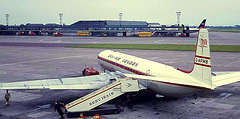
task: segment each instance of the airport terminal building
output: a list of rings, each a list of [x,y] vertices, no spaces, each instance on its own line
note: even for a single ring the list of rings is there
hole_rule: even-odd
[[[15,35],[21,32],[24,32],[24,36],[28,34],[28,32],[33,32],[37,35],[52,35],[57,32],[63,33],[63,35],[77,35],[78,30],[79,31],[87,31],[89,32],[89,36],[135,36],[140,32],[155,32],[161,35],[166,34],[170,32],[174,32],[179,33],[178,27],[173,25],[171,26],[161,25],[161,27],[159,23],[149,23],[145,21],[137,21],[107,20],[81,20],[69,25],[60,25],[55,23],[41,24],[31,24],[29,23],[25,25],[22,24],[18,26],[6,26],[2,25],[0,31],[0,35]],[[172,30],[167,30],[169,28]]]
[[[105,21],[79,21],[75,23],[74,23],[68,27],[66,28],[73,30],[148,30],[148,23],[145,21],[115,21],[107,20]]]

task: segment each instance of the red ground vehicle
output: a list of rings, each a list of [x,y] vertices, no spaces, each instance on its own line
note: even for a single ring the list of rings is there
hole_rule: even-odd
[[[182,34],[181,33],[180,37],[186,37],[186,35]]]
[[[21,32],[17,34],[20,36],[25,34],[23,33],[25,32]]]
[[[58,37],[58,36],[61,37],[63,36],[61,33],[57,32],[53,34],[55,35],[53,36]]]
[[[37,35],[33,32],[31,32],[30,31],[29,36],[35,36]]]
[[[83,76],[97,75],[100,73],[95,69],[93,68],[85,68],[82,72]]]

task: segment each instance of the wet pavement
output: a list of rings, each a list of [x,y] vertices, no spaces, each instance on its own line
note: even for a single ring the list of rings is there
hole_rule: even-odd
[[[63,37],[59,38],[46,36],[41,37],[15,36],[0,36],[0,42],[9,43],[43,43],[45,47],[33,46],[35,47],[17,46],[0,46],[0,83],[19,81],[25,81],[54,78],[63,77],[69,77],[80,76],[82,69],[86,66],[93,67],[102,72],[100,67],[97,62],[97,56],[103,49],[71,48],[64,48],[65,44],[78,44],[101,43],[128,43],[147,44],[158,43],[169,44],[173,43],[180,44],[195,44],[197,35],[190,37],[192,38],[166,37],[166,41],[163,37],[157,38],[142,38],[120,37]],[[149,91],[140,91],[133,96],[133,100],[134,110],[127,109],[125,97],[120,105],[123,107],[124,111],[119,114],[105,115],[100,116],[104,119],[144,119],[148,118],[155,119],[164,118],[177,119],[181,118],[186,119],[199,119],[218,118],[227,119],[229,118],[236,119],[240,118],[240,81],[229,85],[217,88],[215,91],[201,93],[196,100],[192,97],[172,98],[155,98],[155,95]],[[7,119],[32,119],[59,119],[60,117],[53,109],[54,100],[57,99],[62,102],[68,103],[85,95],[91,92],[91,90],[11,90],[12,99],[8,107],[5,106],[4,95],[5,90],[0,90],[0,118]],[[186,70],[191,70],[193,65],[194,52],[190,51],[136,50],[114,49],[117,51],[166,64]],[[240,71],[240,53],[218,52],[211,52],[212,70],[214,71]],[[225,33],[221,39],[218,32],[211,32],[210,34],[211,44],[220,45],[218,44],[240,45],[239,33]],[[234,34],[234,37],[228,37],[233,40],[228,40],[226,36]],[[119,100],[117,99],[109,102],[113,104]],[[59,45],[60,46],[51,45],[51,43]]]

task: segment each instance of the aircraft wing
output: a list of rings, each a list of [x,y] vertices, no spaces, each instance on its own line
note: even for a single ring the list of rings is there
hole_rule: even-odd
[[[118,77],[122,77],[113,73],[111,74],[103,73],[99,75],[87,76],[83,77],[79,77],[54,79],[39,80],[29,81],[16,82],[6,83],[1,83],[0,85],[0,89],[97,89],[107,85],[110,83],[110,79],[112,79]]]
[[[217,87],[225,85],[239,81],[240,81],[240,72],[215,72],[213,73],[217,76],[213,76],[212,79],[213,82],[212,82],[215,87]]]
[[[205,84],[197,80],[181,80],[173,78],[160,77],[150,76],[139,75],[133,74],[123,74],[127,77],[139,79],[143,79],[148,80],[155,81],[163,83],[177,85],[189,87],[195,87],[200,88],[213,89],[212,87]]]

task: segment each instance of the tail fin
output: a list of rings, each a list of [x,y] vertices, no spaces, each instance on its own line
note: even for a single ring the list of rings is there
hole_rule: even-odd
[[[193,77],[209,86],[212,86],[212,82],[211,67],[210,50],[209,37],[208,30],[205,28],[204,27],[206,20],[205,18],[202,23],[200,25],[199,31],[196,48],[194,62],[194,66],[192,70],[193,71],[188,72],[180,69],[180,71],[182,71],[186,73],[188,73]]]
[[[209,37],[208,30],[205,28],[200,28],[199,31],[198,40],[197,38],[196,52],[194,62],[194,66],[192,72],[191,71],[190,75],[210,86],[212,86],[212,82],[211,67],[210,50]]]
[[[198,28],[205,28],[206,19],[204,19],[201,23]]]

